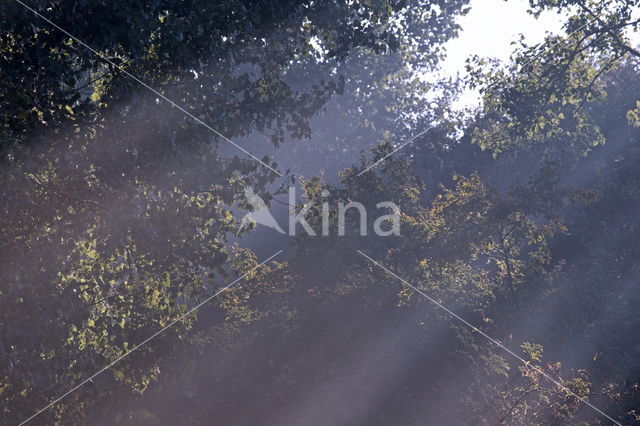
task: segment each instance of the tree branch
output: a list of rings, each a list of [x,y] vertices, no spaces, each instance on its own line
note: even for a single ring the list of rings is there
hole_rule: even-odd
[[[608,33],[619,46],[621,48],[627,52],[640,59],[640,51],[631,47],[624,42],[614,30],[622,28],[626,26],[631,25],[637,24],[640,20],[625,23],[614,26],[607,26],[605,22],[598,16],[592,12],[588,6],[582,2],[577,2],[577,3],[581,9],[594,18],[602,25],[602,28],[595,33],[601,32],[600,33],[604,32]]]

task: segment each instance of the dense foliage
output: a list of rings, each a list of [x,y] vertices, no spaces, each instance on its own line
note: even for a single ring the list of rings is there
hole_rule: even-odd
[[[458,424],[600,424],[640,422],[637,259],[640,255],[639,52],[625,37],[635,26],[636,1],[530,1],[533,14],[555,9],[568,16],[564,36],[550,36],[539,46],[518,45],[509,64],[470,59],[468,81],[427,81],[424,76],[437,67],[445,42],[457,34],[456,18],[467,11],[467,1],[350,1],[104,2],[91,0],[30,3],[49,23],[18,2],[3,2],[0,23],[0,337],[0,413],[4,425],[29,420],[38,424]],[[312,204],[307,222],[317,230],[322,226],[322,202],[330,205],[331,234],[321,237],[280,237],[255,227],[240,228],[240,220],[250,208],[244,193],[249,186],[274,208],[289,184],[302,193],[298,206]],[[349,215],[345,237],[335,232],[336,204],[357,200],[373,213],[379,201],[393,201],[402,208],[401,236],[358,235],[360,221]],[[481,89],[483,107],[460,113],[451,106],[465,85]],[[420,291],[477,327],[469,328],[423,296]],[[228,137],[255,154],[272,170],[229,144]],[[373,168],[368,167],[417,134],[417,138]],[[485,337],[490,336],[527,361],[523,363]],[[263,265],[261,260],[286,247],[284,255]],[[363,256],[359,251],[384,265],[395,277]],[[209,301],[223,285],[235,285]]]

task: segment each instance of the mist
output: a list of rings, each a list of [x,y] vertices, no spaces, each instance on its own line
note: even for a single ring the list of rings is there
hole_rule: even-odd
[[[636,3],[615,0],[598,4],[529,2],[527,20],[539,23],[537,42],[515,41],[499,59],[475,55],[454,76],[450,69],[475,16],[523,16],[523,3],[507,1],[500,7],[462,0],[446,3],[414,0],[406,2],[283,2],[159,3],[115,7],[97,2],[44,5],[10,2],[3,6],[0,52],[0,183],[0,413],[2,424],[447,425],[637,424],[640,406],[637,261],[640,241],[639,52],[630,36],[638,27]],[[380,202],[399,207],[399,233],[372,233]],[[356,202],[366,212],[368,232],[363,233],[357,209],[342,216],[338,206]],[[303,212],[315,236],[299,226],[290,234],[290,212]]]

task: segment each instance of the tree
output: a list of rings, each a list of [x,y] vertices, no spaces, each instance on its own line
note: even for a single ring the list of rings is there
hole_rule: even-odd
[[[228,2],[208,4],[163,1],[158,3],[106,5],[100,2],[60,2],[33,5],[34,9],[74,36],[76,40],[35,15],[19,3],[8,3],[1,22],[0,67],[0,142],[4,160],[1,191],[3,215],[0,221],[0,255],[2,262],[0,304],[2,417],[14,421],[26,420],[37,409],[128,352],[165,325],[170,324],[229,280],[257,266],[250,253],[231,251],[229,239],[238,229],[233,208],[247,208],[243,189],[250,186],[263,195],[276,174],[237,152],[228,157],[221,153],[222,139],[181,111],[169,105],[127,76],[131,73],[228,138],[242,137],[255,131],[265,133],[271,145],[309,136],[308,121],[332,96],[344,90],[344,77],[334,71],[352,52],[365,51],[369,56],[396,51],[407,41],[430,37],[434,48],[455,33],[453,19],[467,3],[459,0],[449,8],[438,8],[438,2]],[[123,391],[141,394],[160,376],[158,354],[178,358],[184,351],[182,341],[208,342],[212,335],[186,333],[197,324],[191,315],[178,323],[156,344],[141,348],[104,374],[107,387],[87,386],[39,415],[46,422],[80,422],[104,397]],[[212,321],[238,325],[269,314],[271,301],[252,310],[244,305],[252,292],[239,290],[218,301]],[[297,87],[287,74],[322,63],[328,68],[305,78],[305,87]],[[271,293],[287,290],[283,281],[273,285]],[[266,158],[262,160],[275,169],[278,165]],[[259,288],[255,297],[265,300]]]

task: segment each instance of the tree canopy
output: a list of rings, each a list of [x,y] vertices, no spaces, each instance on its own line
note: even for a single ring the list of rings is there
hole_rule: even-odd
[[[167,0],[109,3],[93,0],[24,3],[12,0],[3,3],[0,21],[0,365],[0,411],[3,424],[301,424],[633,424],[640,421],[637,260],[639,255],[640,157],[640,53],[627,36],[639,26],[637,1],[530,1],[531,15],[559,11],[566,19],[563,35],[548,35],[540,45],[518,44],[506,64],[477,57],[469,59],[466,79],[430,79],[445,54],[446,42],[459,33],[458,18],[469,11],[469,0],[264,1],[182,2]],[[328,235],[280,235],[259,225],[242,226],[242,218],[254,208],[245,195],[250,187],[271,210],[310,207],[307,220],[313,229],[332,228]],[[355,201],[363,204],[371,226],[381,200],[401,208],[400,235],[364,234],[356,211],[346,214],[345,235],[338,234],[339,206]],[[455,109],[456,96],[467,87],[480,89],[483,105],[474,111]],[[281,198],[291,186],[301,195],[291,206]]]

